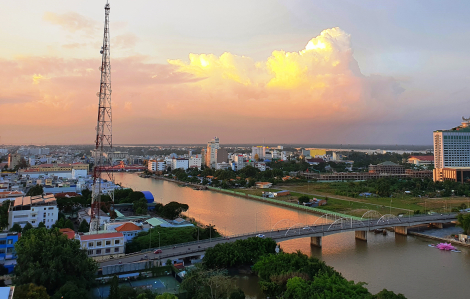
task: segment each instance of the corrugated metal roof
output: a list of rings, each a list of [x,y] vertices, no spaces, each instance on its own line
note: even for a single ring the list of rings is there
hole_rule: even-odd
[[[152,218],[145,221],[148,221],[146,222],[153,226],[161,226],[162,224],[169,225],[170,225],[169,223],[162,219],[158,218]]]

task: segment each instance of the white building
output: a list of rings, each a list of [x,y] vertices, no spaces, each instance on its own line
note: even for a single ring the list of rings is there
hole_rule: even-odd
[[[464,119],[461,125],[455,128],[448,130],[438,130],[433,132],[434,150],[434,165],[436,169],[440,169],[450,167],[470,167],[470,119]]]
[[[266,163],[262,162],[255,162],[254,165],[254,167],[260,170],[261,171],[265,171],[266,169]]]
[[[202,160],[200,156],[198,155],[194,156],[189,158],[189,168],[196,168],[200,169],[201,168]]]
[[[189,163],[188,159],[180,158],[173,158],[171,164],[171,168],[172,170],[179,169],[179,168],[184,170],[188,169],[189,165]]]
[[[89,208],[85,208],[78,211],[78,219],[80,223],[84,220],[89,224],[90,223],[91,215],[91,208],[87,207]],[[99,212],[99,225],[100,227],[103,226],[110,221],[110,217],[100,209]]]
[[[96,260],[101,260],[110,258],[110,256],[117,257],[123,256],[125,253],[125,243],[123,234],[119,232],[107,232],[99,233],[79,235],[79,240],[81,244],[81,248],[87,250],[88,256]]]
[[[83,169],[72,169],[71,176],[72,179],[86,178],[88,175],[88,171]]]
[[[220,170],[218,169],[228,170],[226,169],[231,169],[231,164],[229,163],[223,162],[221,163],[216,163],[215,165],[215,169]]]
[[[153,172],[158,171],[163,171],[166,169],[166,165],[165,161],[161,160],[158,161],[154,160],[149,160],[148,165],[148,170]]]
[[[29,196],[16,198],[10,207],[8,218],[9,218],[9,230],[15,223],[19,224],[22,228],[29,222],[33,227],[37,227],[41,221],[43,222],[47,228],[51,228],[54,223],[58,220],[58,209],[55,197],[52,195],[48,195],[43,198],[40,196],[35,196],[31,197]]]
[[[253,160],[257,158],[254,157],[258,156],[259,159],[265,159],[266,155],[266,147],[264,146],[253,146],[252,149],[252,153],[251,157]]]

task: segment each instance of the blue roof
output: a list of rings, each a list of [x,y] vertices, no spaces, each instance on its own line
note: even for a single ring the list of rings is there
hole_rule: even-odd
[[[11,287],[0,287],[0,299],[7,299],[9,298],[10,288]]]
[[[154,201],[154,197],[150,191],[140,191],[144,194],[146,201],[147,199],[147,203],[155,202]]]

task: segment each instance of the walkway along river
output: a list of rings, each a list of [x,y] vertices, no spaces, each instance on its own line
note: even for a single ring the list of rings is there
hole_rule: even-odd
[[[404,295],[408,298],[467,298],[470,291],[468,280],[470,276],[470,249],[461,247],[462,253],[443,252],[426,246],[436,241],[412,236],[395,236],[392,232],[386,236],[369,233],[367,242],[356,240],[353,231],[324,237],[321,248],[310,247],[310,238],[291,240],[280,243],[285,252],[300,250],[306,254],[320,258],[340,272],[349,280],[366,282],[371,293],[376,293],[385,288]],[[213,223],[222,234],[236,234],[287,226],[297,223],[313,224],[319,217],[299,211],[211,191],[198,191],[188,187],[180,187],[175,183],[147,178],[140,178],[136,174],[124,173],[115,173],[115,182],[136,190],[151,191],[156,201],[165,204],[171,201],[176,201],[188,204],[190,208],[186,214],[205,224]],[[248,280],[242,283],[246,293],[254,298],[259,291],[255,280]]]

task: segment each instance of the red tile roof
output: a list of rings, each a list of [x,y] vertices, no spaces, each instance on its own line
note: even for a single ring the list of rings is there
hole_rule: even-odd
[[[68,228],[62,228],[64,229],[59,229],[59,231],[66,235],[67,235],[68,239],[74,239],[75,235],[75,232],[72,230]]]
[[[80,240],[84,241],[87,240],[94,240],[99,239],[114,238],[123,237],[123,234],[119,232],[114,232],[116,233],[104,233],[100,234],[82,235],[80,236]]]
[[[114,229],[118,232],[131,231],[141,230],[142,229],[138,226],[132,223],[126,223]]]

